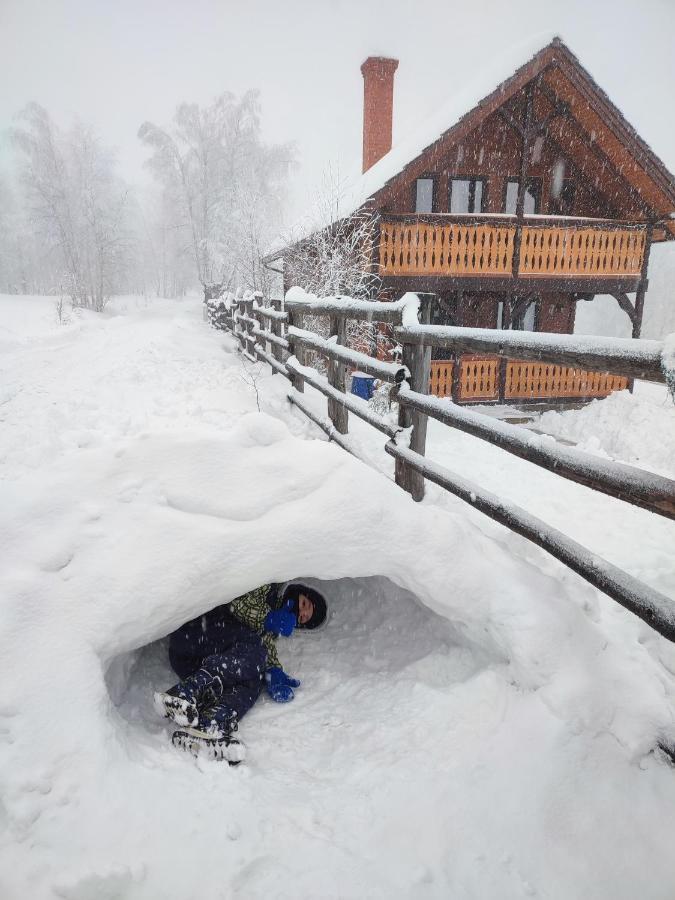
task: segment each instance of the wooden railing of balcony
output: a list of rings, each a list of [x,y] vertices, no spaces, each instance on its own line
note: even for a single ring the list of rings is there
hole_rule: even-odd
[[[500,384],[500,357],[465,354],[459,357],[458,371],[453,383],[453,376],[457,363],[453,360],[433,360],[430,365],[429,393],[438,397],[452,397],[457,402],[523,401],[604,398],[614,391],[625,389],[630,381],[625,376],[524,360],[510,360],[506,361],[504,383]]]
[[[512,276],[514,272],[514,250],[517,227],[515,217],[438,215],[421,217],[384,217],[380,224],[379,270],[381,276]],[[647,225],[561,217],[526,217],[522,230],[517,270],[520,277],[597,277],[640,277],[646,246]]]

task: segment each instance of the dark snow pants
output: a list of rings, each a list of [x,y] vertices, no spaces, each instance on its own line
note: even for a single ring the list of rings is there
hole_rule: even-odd
[[[171,636],[169,650],[171,665],[182,680],[169,691],[174,694],[191,699],[196,703],[200,714],[199,728],[214,726],[226,731],[235,729],[238,722],[255,703],[263,689],[267,652],[258,634],[232,617],[229,612],[224,611],[213,640],[206,640],[201,617],[185,625]],[[216,651],[200,657],[199,651]]]

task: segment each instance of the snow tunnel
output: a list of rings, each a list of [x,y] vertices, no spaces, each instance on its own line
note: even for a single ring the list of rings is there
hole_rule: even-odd
[[[426,690],[432,694],[470,678],[486,664],[485,654],[477,646],[470,646],[448,619],[432,611],[408,590],[381,576],[321,581],[309,578],[297,580],[320,591],[327,601],[328,611],[326,622],[314,632],[298,629],[289,637],[278,637],[277,651],[284,670],[301,681],[292,704],[277,705],[264,693],[241,723],[240,737],[253,747],[254,757],[259,746],[266,747],[273,741],[291,755],[296,745],[313,746],[325,742],[327,721],[334,739],[340,746],[375,723],[384,728],[387,722],[401,730],[418,720],[421,698]],[[159,717],[152,704],[153,691],[165,690],[179,680],[169,665],[167,636],[136,650],[121,654],[112,660],[105,677],[110,696],[135,746],[165,744],[176,725]],[[295,737],[284,740],[284,732]]]

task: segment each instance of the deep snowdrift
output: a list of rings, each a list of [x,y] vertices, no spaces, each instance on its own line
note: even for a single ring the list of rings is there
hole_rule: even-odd
[[[150,305],[129,300],[126,315],[84,316],[63,329],[51,326],[49,301],[33,300],[30,328],[21,332],[24,298],[4,298],[2,429],[0,500],[0,650],[5,676],[0,681],[0,897],[315,897],[669,897],[675,876],[669,838],[675,825],[675,772],[652,750],[659,739],[675,737],[673,649],[575,577],[508,533],[485,533],[459,502],[413,504],[391,481],[321,439],[284,400],[285,380],[243,365],[228,338],[206,329],[196,301]],[[194,761],[171,750],[166,729],[150,712],[151,689],[171,681],[161,639],[181,622],[262,582],[303,576],[320,580],[331,602],[332,618],[320,633],[294,637],[281,645],[282,660],[304,682],[293,705],[259,704],[241,726],[250,761],[240,770]]]

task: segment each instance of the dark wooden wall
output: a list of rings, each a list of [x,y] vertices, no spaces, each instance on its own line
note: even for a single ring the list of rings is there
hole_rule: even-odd
[[[484,212],[503,213],[507,178],[518,178],[520,167],[521,137],[496,111],[458,143],[441,142],[431,148],[381,192],[382,211],[397,214],[414,213],[415,183],[418,177],[433,176],[435,180],[434,212],[449,213],[449,179],[453,176],[487,176],[487,201]],[[576,117],[554,119],[541,146],[539,158],[531,159],[528,175],[541,179],[542,192],[540,213],[555,213],[552,189],[557,164],[562,162],[566,178],[574,183],[574,201],[570,215],[639,220],[644,217],[644,211],[627,183],[622,182],[608,159],[604,159]],[[521,120],[525,99],[522,91],[504,105],[515,119]],[[552,111],[552,104],[545,96],[536,94],[535,115],[540,122]]]

